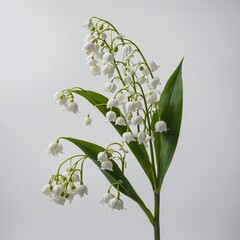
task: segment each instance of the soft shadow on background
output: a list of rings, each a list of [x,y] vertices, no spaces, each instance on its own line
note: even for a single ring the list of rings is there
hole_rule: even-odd
[[[184,87],[184,109],[182,130],[177,150],[163,187],[161,205],[161,231],[163,240],[240,240],[240,187],[240,157],[239,139],[240,133],[239,95],[240,15],[240,2],[236,0],[168,1],[104,1],[22,0],[0,0],[0,108],[1,184],[0,213],[0,239],[6,240],[95,239],[136,239],[141,240],[152,239],[152,228],[138,206],[124,196],[126,211],[112,212],[105,206],[99,205],[100,197],[108,187],[108,183],[95,166],[90,162],[86,165],[85,182],[89,189],[90,195],[63,207],[56,205],[40,194],[42,187],[56,170],[60,161],[78,151],[74,146],[64,142],[64,156],[54,158],[45,152],[46,146],[59,136],[70,136],[85,139],[106,146],[109,142],[121,140],[118,135],[99,113],[93,113],[93,127],[84,127],[82,123],[90,105],[82,99],[77,99],[81,113],[76,115],[63,111],[61,107],[53,102],[52,96],[56,91],[70,87],[79,86],[104,93],[103,86],[107,78],[90,76],[85,56],[81,50],[86,30],[82,28],[82,23],[94,14],[110,21],[123,33],[138,44],[148,60],[153,60],[160,64],[159,76],[164,84],[183,56],[185,56],[183,71]],[[134,158],[129,156],[127,174],[140,194],[148,205],[152,206],[152,198],[149,186]]]

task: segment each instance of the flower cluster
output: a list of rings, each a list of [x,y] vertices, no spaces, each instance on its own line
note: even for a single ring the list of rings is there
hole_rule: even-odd
[[[122,182],[120,179],[119,181],[112,183],[107,192],[103,194],[101,199],[100,203],[104,204],[108,204],[109,205],[109,209],[112,210],[116,209],[117,210],[121,210],[125,209],[124,206],[123,200],[119,198],[121,197],[120,196],[119,187]],[[116,196],[110,192],[110,191],[113,186],[115,186],[117,190],[117,196]]]
[[[84,161],[87,157],[84,155],[76,155],[64,161],[60,166],[56,174],[52,176],[48,183],[43,188],[42,192],[43,194],[48,196],[51,200],[57,204],[62,205],[64,205],[67,199],[68,200],[70,204],[77,194],[81,197],[85,196],[83,195],[88,195],[88,190],[87,186],[83,184],[82,174]],[[73,158],[79,158],[76,162],[69,167],[65,172],[61,173],[60,172],[61,167],[67,162],[72,161]],[[81,168],[77,167],[80,161],[81,163],[82,161]]]
[[[59,104],[65,106],[66,110],[70,112],[72,112],[76,114],[78,111],[78,106],[76,102],[74,102],[74,97],[72,93],[70,91],[64,90],[65,91],[55,93],[54,98],[55,102]]]
[[[90,68],[90,72],[94,77],[101,74],[107,76],[109,80],[104,86],[105,91],[112,94],[106,105],[108,111],[106,114],[106,119],[113,124],[123,126],[127,126],[127,131],[122,136],[123,140],[128,143],[132,141],[136,141],[140,144],[144,144],[147,148],[149,142],[154,140],[150,116],[157,112],[158,108],[160,92],[159,88],[161,79],[153,74],[158,70],[159,66],[154,61],[147,62],[142,53],[135,43],[128,39],[118,32],[114,26],[108,22],[99,18],[93,17],[83,25],[88,28],[89,32],[85,39],[84,45],[82,50],[87,54],[87,63]],[[155,131],[162,133],[168,130],[165,122],[160,120],[155,123]],[[85,125],[89,125],[92,120],[89,113],[85,121]],[[121,115],[118,116],[115,109],[120,109]]]

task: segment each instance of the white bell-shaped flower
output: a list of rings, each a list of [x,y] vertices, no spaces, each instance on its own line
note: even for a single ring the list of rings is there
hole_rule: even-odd
[[[95,47],[94,43],[90,42],[86,42],[83,47],[83,50],[89,54],[94,52],[95,48]]]
[[[131,120],[131,123],[134,125],[138,125],[142,124],[142,119],[143,121],[142,116],[138,115],[137,116],[133,116]]]
[[[124,45],[122,49],[122,53],[125,55],[128,55],[132,52],[131,45],[127,44],[125,45]]]
[[[75,192],[76,190],[76,194],[77,194],[81,197],[85,196],[83,195],[88,195],[88,189],[86,185],[80,184],[82,185],[77,186]]]
[[[111,198],[109,202],[109,206],[110,210],[116,209],[117,210],[122,210],[124,209],[124,205],[122,200],[117,198],[116,196],[115,198]]]
[[[153,72],[157,70],[160,66],[155,63],[156,62],[150,61],[148,64],[150,68],[151,71]]]
[[[63,185],[61,184],[57,184],[59,185],[55,185],[52,190],[52,194],[55,196],[60,196],[60,195],[63,191]]]
[[[135,101],[133,102],[127,102],[125,105],[126,110],[128,113],[136,111],[137,107],[137,103]]]
[[[90,74],[94,76],[100,75],[101,74],[101,70],[99,66],[98,65],[94,65],[90,67]]]
[[[103,75],[107,75],[108,77],[112,77],[114,73],[114,69],[115,70],[113,66],[114,65],[106,64],[102,67],[102,73]]]
[[[106,63],[113,64],[114,62],[114,55],[111,53],[108,52],[104,54],[103,57],[103,63],[108,64]]]
[[[89,31],[90,30],[91,30],[94,25],[92,21],[87,20],[87,22],[86,20],[83,24],[83,27],[87,27]]]
[[[143,66],[142,74],[145,76],[149,74],[149,71],[147,67],[145,66]]]
[[[118,100],[114,99],[109,99],[107,103],[107,108],[117,107],[116,108],[120,105],[119,104]]]
[[[46,184],[46,186],[45,184],[42,190],[42,194],[49,196],[51,196],[51,194],[52,194],[50,190],[52,186],[50,184]]]
[[[54,156],[58,156],[59,153],[63,154],[62,149],[63,151],[63,147],[61,143],[60,145],[60,143],[55,141],[55,142],[50,143],[48,146],[48,153],[52,154]]]
[[[67,111],[72,112],[76,114],[78,111],[78,107],[77,102],[76,104],[73,100],[69,100],[67,103],[66,107]]]
[[[132,80],[131,76],[128,75],[124,77],[123,80],[125,83],[125,84],[129,84],[132,83],[133,80]]]
[[[108,111],[106,115],[106,119],[110,122],[114,122],[116,119],[116,113],[113,111]]]
[[[87,62],[88,65],[90,66],[94,66],[99,63],[98,62],[97,60],[92,58],[92,55],[89,60]]]
[[[67,99],[66,95],[62,92],[59,92],[55,93],[54,97],[53,97],[56,103],[58,103],[60,105],[66,105],[68,99]]]
[[[121,92],[117,93],[117,95],[115,97],[115,99],[117,99],[119,103],[120,104],[124,103],[125,97],[126,96],[122,93]]]
[[[107,193],[109,192],[105,193],[102,195],[102,197],[100,203],[104,204],[108,204],[110,200],[111,199],[115,197],[115,195],[111,193]]]
[[[117,87],[115,83],[109,83],[109,82],[105,84],[104,88],[107,92],[114,93],[116,89],[116,87]]]
[[[64,197],[58,197],[54,196],[54,198],[53,196],[51,200],[55,203],[59,205],[63,205],[62,206],[65,204],[66,198]]]
[[[157,87],[160,83],[160,79],[157,77],[153,78],[155,79],[151,79],[148,81],[148,85],[149,89],[156,89]]]
[[[90,115],[87,115],[84,120],[84,125],[86,126],[90,126],[92,122],[92,117],[91,119]]]
[[[101,170],[104,170],[113,171],[113,163],[109,160],[101,162]]]
[[[80,179],[79,174],[76,173],[76,171],[71,177],[73,182],[77,182],[81,180]]]
[[[166,132],[170,129],[167,129],[167,125],[165,121],[157,121],[155,124],[155,131],[158,132],[163,133],[161,132]]]
[[[108,157],[107,153],[103,152],[99,152],[97,156],[97,160],[100,162],[108,161]]]
[[[89,42],[93,41],[96,37],[92,34],[89,34],[85,36],[84,42]]]
[[[146,132],[142,131],[138,133],[137,135],[138,143],[140,144],[148,142],[147,141],[148,134]]]
[[[147,103],[152,104],[154,104],[157,100],[157,92],[155,91],[150,91],[147,97]]]
[[[128,143],[132,141],[135,141],[133,133],[129,132],[124,132],[126,133],[123,133],[122,137],[124,141]]]
[[[118,117],[115,122],[115,125],[118,125],[123,126],[127,125],[125,119],[122,117]]]

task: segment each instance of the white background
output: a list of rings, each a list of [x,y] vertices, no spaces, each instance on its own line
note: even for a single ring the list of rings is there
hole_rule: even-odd
[[[128,199],[123,197],[127,211],[110,212],[107,207],[99,204],[100,197],[108,187],[108,183],[95,166],[90,162],[86,164],[85,183],[89,189],[89,195],[63,207],[54,204],[41,194],[42,187],[56,170],[61,160],[79,151],[71,144],[63,142],[65,155],[56,159],[44,152],[48,143],[60,136],[70,136],[91,141],[103,146],[121,139],[99,113],[93,112],[93,127],[85,127],[81,124],[90,106],[84,99],[77,98],[81,113],[76,115],[66,112],[52,100],[52,96],[56,91],[70,87],[79,86],[101,92],[107,79],[103,77],[94,78],[89,74],[84,53],[81,50],[86,30],[82,28],[82,23],[95,14],[110,21],[123,33],[137,43],[145,54],[146,58],[162,65],[159,74],[164,84],[183,56],[186,56],[183,68],[184,88],[184,107],[182,129],[178,147],[172,164],[163,184],[161,206],[161,226],[162,240],[240,240],[240,189],[239,185],[240,175],[239,141],[240,131],[239,96],[240,36],[240,2],[236,0],[215,0],[121,1],[39,0],[0,0],[0,144],[1,148],[0,177],[1,188],[0,209],[0,239],[5,240],[100,239],[136,239],[140,240],[153,239],[151,226],[139,207]],[[152,206],[152,195],[148,184],[134,158],[129,157],[127,174],[139,193],[150,207]]]

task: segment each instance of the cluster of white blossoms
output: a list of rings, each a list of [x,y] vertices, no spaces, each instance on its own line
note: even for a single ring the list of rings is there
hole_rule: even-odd
[[[122,200],[119,196],[115,197],[115,195],[109,192],[102,194],[102,198],[100,202],[100,203],[104,204],[108,204],[109,205],[109,209],[112,210],[116,209],[117,210],[121,210],[125,209],[124,206],[124,204]]]
[[[160,94],[159,85],[160,87],[160,79],[153,75],[160,67],[153,61],[147,62],[136,44],[119,33],[114,26],[104,20],[93,17],[83,25],[88,28],[89,33],[86,37],[82,50],[87,54],[87,63],[90,68],[90,73],[94,76],[101,75],[106,75],[109,79],[103,88],[112,95],[106,105],[108,111],[105,116],[108,121],[116,125],[123,126],[127,126],[127,131],[122,136],[123,140],[128,143],[132,141],[136,141],[140,144],[148,145],[149,141],[154,141],[153,132],[151,129],[151,121],[150,117],[154,113],[158,111],[158,106]],[[155,124],[154,131],[162,133],[167,131],[167,124],[159,119]],[[89,125],[92,121],[89,113],[85,120],[85,125]],[[102,163],[110,169],[111,165],[109,161]],[[119,117],[116,113],[116,109],[120,110],[121,114]]]
[[[88,190],[87,186],[83,184],[82,179],[80,179],[80,175],[82,175],[78,173],[82,171],[78,169],[73,167],[68,169],[68,170],[61,174],[59,172],[56,174],[52,176],[48,183],[43,188],[42,193],[50,198],[55,203],[60,205],[64,205],[66,201],[69,201],[70,204],[76,195],[77,196],[83,197],[83,196],[88,194]]]
[[[76,155],[66,160],[60,165],[56,174],[52,175],[52,176],[48,183],[43,188],[42,193],[47,196],[54,202],[60,205],[64,205],[66,201],[72,202],[72,201],[76,195],[83,197],[84,195],[88,195],[88,190],[87,186],[83,184],[83,179],[82,175],[83,169],[83,164],[85,160],[88,157],[85,155]],[[70,162],[70,167],[66,169],[63,173],[59,173],[63,165],[68,162]],[[78,159],[73,165],[72,163],[73,158],[78,158]],[[79,163],[81,163],[81,167],[79,169],[78,166]]]
[[[81,197],[88,194],[88,190],[87,186],[83,184],[83,169],[84,161],[89,157],[86,155],[76,155],[67,159],[60,165],[56,174],[52,176],[48,183],[43,188],[42,193],[50,198],[55,203],[60,205],[64,205],[67,200],[70,204],[76,195],[78,195]],[[121,168],[123,173],[126,166],[125,158],[128,151],[124,147],[124,143],[111,143],[103,151],[98,153],[97,160],[100,164],[100,169],[103,171],[113,171],[113,162],[120,160],[121,164]],[[124,209],[123,202],[120,198],[119,185],[122,181],[118,181],[110,185],[109,191],[102,196],[101,203],[109,204],[109,208],[112,210],[115,209],[120,210]],[[55,141],[50,143],[48,146],[47,152],[57,157],[59,153],[62,153],[63,147],[61,143],[59,143],[59,138]],[[110,191],[111,187],[117,184],[117,189],[118,193],[116,198]],[[60,171],[63,165],[70,162],[70,166],[67,170],[62,173]],[[71,162],[76,158],[78,159],[75,163]],[[79,168],[78,166],[81,162],[81,167]],[[115,149],[117,145],[118,149]]]
[[[64,90],[65,91],[55,93],[54,98],[55,102],[59,104],[65,106],[66,110],[70,112],[72,112],[76,114],[78,111],[78,106],[76,102],[74,102],[74,97],[72,93],[70,91]]]

